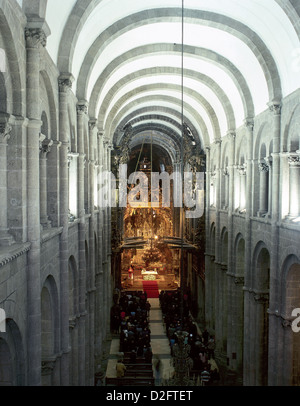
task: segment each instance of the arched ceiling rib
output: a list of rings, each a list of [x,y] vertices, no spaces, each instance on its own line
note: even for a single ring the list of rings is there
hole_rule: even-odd
[[[111,133],[114,134],[119,125],[119,123],[123,121],[130,122],[132,118],[134,118],[141,108],[143,112],[147,111],[151,111],[152,107],[149,104],[149,100],[155,105],[159,105],[162,112],[164,108],[176,109],[178,115],[181,115],[180,111],[181,103],[180,99],[176,98],[172,98],[168,96],[159,96],[157,95],[153,97],[144,97],[139,100],[138,104],[134,102],[133,106],[128,106],[120,111],[116,116],[111,126]],[[187,123],[191,122],[199,135],[200,141],[202,141],[203,146],[206,146],[210,144],[209,136],[212,130],[211,126],[207,126],[207,124],[201,115],[188,104],[184,103],[185,113],[185,119]]]
[[[145,3],[138,0],[122,0],[122,7],[119,0],[52,0],[48,2],[46,18],[52,33],[48,40],[48,50],[61,73],[72,73],[75,78],[73,90],[80,101],[86,99],[89,103],[89,115],[99,119],[99,125],[111,139],[124,123],[137,120],[142,123],[134,128],[145,131],[144,126],[151,130],[157,125],[170,128],[167,137],[173,132],[180,134],[181,95],[180,74],[184,73],[184,111],[185,121],[189,121],[203,145],[207,146],[216,139],[226,135],[227,131],[242,125],[244,119],[252,117],[267,108],[267,103],[273,100],[280,100],[300,87],[300,76],[293,62],[295,51],[300,49],[299,11],[291,0],[185,0],[184,19],[184,70],[181,65],[181,0],[149,0]],[[154,112],[157,116],[155,120],[146,119]]]

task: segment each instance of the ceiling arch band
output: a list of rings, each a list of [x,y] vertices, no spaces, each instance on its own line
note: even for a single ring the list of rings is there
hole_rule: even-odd
[[[184,118],[193,128],[202,146],[207,146],[243,125],[245,118],[254,117],[266,109],[269,102],[278,102],[300,86],[300,75],[293,70],[292,55],[299,45],[300,29],[296,23],[300,10],[294,3],[280,0],[245,0],[241,2],[237,0],[186,0],[184,12],[184,66],[180,66],[182,10],[178,0],[148,0],[146,7],[139,0],[123,1],[122,8],[117,0],[70,0],[62,4],[57,0],[46,1],[46,19],[52,33],[48,39],[49,51],[61,74],[71,73],[74,77],[73,91],[78,100],[88,100],[88,116],[97,118],[99,128],[111,140],[115,140],[122,126],[133,120],[148,126],[162,125],[169,127],[171,133],[180,134],[181,114],[180,75],[184,75]],[[263,14],[268,12],[268,26],[264,22]],[[148,119],[155,113],[155,120]],[[57,14],[58,4],[61,12]]]

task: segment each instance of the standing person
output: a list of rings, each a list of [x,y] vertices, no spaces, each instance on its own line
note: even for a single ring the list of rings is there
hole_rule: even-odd
[[[206,346],[208,342],[209,336],[209,334],[206,328],[205,329],[202,334],[203,342],[204,345]]]
[[[202,386],[208,386],[210,382],[210,372],[206,365],[201,373],[201,380]]]
[[[153,365],[155,381],[155,386],[160,386],[162,381],[162,362],[158,355],[155,355],[154,362],[153,360]]]
[[[128,277],[131,282],[133,282],[133,269],[131,265],[128,270]]]
[[[211,335],[208,341],[207,348],[208,355],[209,359],[212,358],[214,358],[215,344],[215,340],[213,336]]]

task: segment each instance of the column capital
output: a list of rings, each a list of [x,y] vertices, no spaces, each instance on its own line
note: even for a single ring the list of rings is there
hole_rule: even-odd
[[[275,100],[271,102],[270,102],[267,104],[271,113],[273,113],[274,116],[277,116],[281,114],[282,105],[281,101],[277,101]]]
[[[58,78],[59,90],[62,93],[67,93],[72,87],[73,81],[74,83],[74,78],[72,74],[68,73],[69,74],[63,74]]]
[[[290,165],[296,166],[300,166],[300,150],[297,151],[293,153],[290,153],[288,156],[288,161]]]
[[[26,27],[25,30],[25,36],[26,44],[27,48],[32,49],[37,49],[41,47],[45,47],[47,43],[47,37],[45,31],[41,28],[36,28]]]
[[[239,174],[243,176],[244,175],[246,175],[247,169],[247,165],[245,162],[244,164],[237,166],[237,168],[239,172]]]
[[[249,117],[244,120],[244,125],[249,131],[253,131],[254,129],[254,119],[251,117]]]
[[[90,119],[88,124],[89,126],[89,130],[91,130],[91,131],[95,129],[97,125],[98,120],[95,118],[91,119]]]
[[[231,140],[235,140],[236,136],[236,132],[233,130],[229,130],[231,131],[228,131],[226,135],[227,135],[227,137]]]
[[[84,101],[79,101],[77,104],[77,114],[79,115],[83,115],[88,113],[88,103],[85,99]]]
[[[227,167],[223,169],[223,175],[225,176],[229,176],[229,172],[228,167]]]
[[[47,155],[51,150],[52,144],[53,146],[53,141],[50,139],[46,138],[41,142],[40,149],[42,157],[46,157]]]
[[[269,170],[269,164],[268,166],[267,162],[260,162],[258,165],[260,173],[261,172],[268,172]]]

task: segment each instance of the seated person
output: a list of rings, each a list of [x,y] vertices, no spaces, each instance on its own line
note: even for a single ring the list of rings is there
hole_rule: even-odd
[[[124,377],[126,369],[126,367],[120,359],[119,359],[116,365],[117,377],[118,378],[120,378]]]

